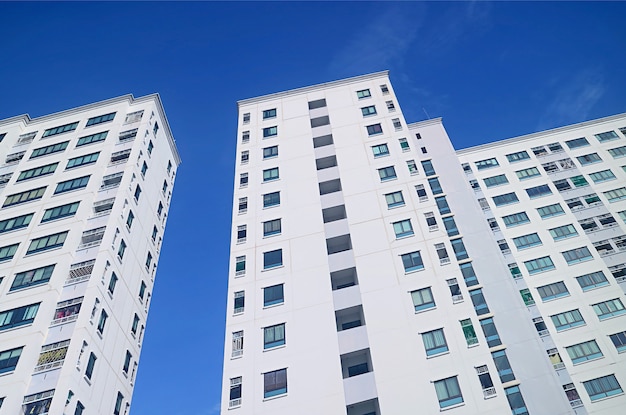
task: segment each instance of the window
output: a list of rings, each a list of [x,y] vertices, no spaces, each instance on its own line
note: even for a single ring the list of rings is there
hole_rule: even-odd
[[[381,91],[383,95],[385,95],[389,94],[389,90],[386,84],[382,84],[384,85],[380,85]]]
[[[410,292],[414,306],[414,310],[417,312],[433,308],[436,306],[432,294],[431,290],[429,287]]]
[[[125,356],[125,358],[123,366],[123,372],[127,374],[130,367],[130,364],[132,359],[132,355],[127,349]]]
[[[529,248],[535,246],[542,245],[542,242],[537,233],[532,233],[534,234],[530,234],[514,238],[513,237],[513,241],[516,246],[518,250]]]
[[[269,147],[263,148],[263,159],[267,159],[277,157],[278,155],[278,146],[273,146]]]
[[[626,187],[622,187],[622,188],[615,189],[607,192],[603,192],[604,196],[608,199],[609,203],[612,203],[621,200],[626,199]]]
[[[564,282],[560,281],[560,282],[553,283],[543,286],[537,287],[538,292],[543,302],[563,297],[571,295],[570,294]]]
[[[616,316],[626,313],[626,310],[622,302],[619,298],[591,305],[600,321]]]
[[[526,189],[528,196],[532,199],[545,196],[551,194],[552,194],[552,192],[549,187],[548,185],[541,185],[539,186],[538,186]]]
[[[428,332],[422,333],[422,338],[427,356],[431,356],[436,355],[447,352],[448,348],[443,329],[438,329]]]
[[[451,240],[451,244],[457,260],[461,260],[466,259],[469,257],[466,251],[466,249],[463,242],[461,238],[458,238],[460,239]]]
[[[134,193],[134,198],[136,202],[138,202],[142,191],[141,187],[138,185],[137,184]]]
[[[263,253],[264,261],[264,269],[269,269],[281,266],[283,265],[282,253],[282,249],[277,249],[279,250],[275,250]]]
[[[571,149],[573,149],[583,147],[590,145],[586,138],[583,137],[579,138],[565,141],[566,145]]]
[[[311,127],[314,128],[330,124],[330,120],[328,116],[320,116],[322,117],[311,118],[310,123]]]
[[[343,235],[326,239],[327,251],[328,255],[329,255],[353,249],[352,248],[350,236],[350,234]]]
[[[410,219],[400,221],[392,223],[396,238],[401,238],[414,235],[414,232],[411,224]]]
[[[398,192],[388,193],[390,194],[385,194],[385,198],[387,205],[390,209],[395,207],[404,206],[405,202],[401,191],[396,191]]]
[[[58,164],[59,163],[54,163],[42,166],[31,169],[23,171],[19,175],[16,181],[17,182],[34,178],[48,175],[53,174]]]
[[[76,406],[75,410],[74,415],[82,415],[85,408],[85,406],[79,401],[78,400]]]
[[[127,246],[124,240],[122,239],[120,243],[117,255],[120,260],[123,259],[124,254]]]
[[[503,383],[505,383],[516,379],[514,375],[507,356],[505,350],[494,352],[491,353],[501,381]]]
[[[554,269],[555,267],[550,257],[546,256],[541,258],[535,259],[529,261],[525,261],[524,264],[527,270],[531,275],[537,273],[546,271]]]
[[[480,316],[481,315],[489,313],[490,311],[487,304],[481,289],[478,289],[470,291],[470,295],[476,314]]]
[[[566,347],[567,352],[573,364],[583,363],[587,361],[603,357],[603,355],[600,349],[595,340],[592,340],[581,343],[572,346]]]
[[[144,281],[141,282],[139,293],[138,296],[141,300],[143,300],[145,293],[147,287]]]
[[[552,321],[556,328],[557,332],[563,330],[580,326],[585,325],[586,323],[578,309],[565,312],[551,316]]]
[[[120,173],[116,173],[104,176],[99,190],[105,190],[119,186],[123,176],[123,172],[118,172]]]
[[[556,241],[576,236],[578,235],[578,233],[573,225],[569,224],[555,228],[549,230],[551,236],[553,237],[554,241]]]
[[[86,127],[111,121],[115,118],[116,113],[114,112],[112,113],[111,113],[95,117],[89,118],[86,124]]]
[[[247,225],[240,225],[238,226],[237,227],[237,243],[242,243],[246,241],[247,235]]]
[[[597,271],[597,272],[586,274],[576,277],[576,279],[580,286],[583,291],[587,291],[596,288],[604,286],[609,285],[609,283],[606,277],[602,271]]]
[[[97,331],[101,334],[103,333],[108,316],[108,315],[104,309],[100,311],[101,312],[99,320],[97,327]]]
[[[244,312],[245,306],[245,291],[236,291],[238,292],[234,292],[234,309],[233,313],[235,314],[239,314]]]
[[[148,271],[151,265],[152,261],[153,258],[151,253],[149,252],[148,251],[145,265],[145,266]]]
[[[241,153],[241,164],[247,164],[249,161],[249,152],[250,151],[246,150]]]
[[[243,116],[243,124],[246,124],[250,122],[250,113],[244,113]]]
[[[128,217],[127,215],[126,225],[129,230],[130,230],[135,216],[134,215],[132,211],[133,210],[129,210]]]
[[[424,160],[426,161],[421,161],[421,165],[427,177],[428,176],[436,175],[436,172],[434,168],[431,160]]]
[[[0,233],[3,233],[12,231],[27,227],[29,225],[34,214],[30,213],[32,214],[28,214],[0,221]]]
[[[264,222],[263,223],[263,236],[266,237],[275,235],[279,235],[281,232],[281,219],[274,219],[276,220],[272,220]]]
[[[363,89],[365,90],[356,91],[358,99],[362,99],[371,97],[371,94],[369,89]]]
[[[603,161],[602,160],[602,158],[596,153],[592,153],[585,155],[576,157],[579,163],[583,166],[595,163]]]
[[[39,303],[4,311],[0,311],[0,331],[33,323],[39,307]]]
[[[87,136],[82,137],[78,139],[76,146],[77,147],[79,147],[85,145],[96,143],[105,140],[108,134],[108,130],[104,132],[98,133]]]
[[[143,110],[139,111],[133,112],[132,113],[128,113],[125,118],[125,124],[137,122],[141,120],[143,115]]]
[[[609,168],[608,170],[605,170],[589,174],[590,178],[592,179],[594,183],[599,183],[616,179],[616,177]]]
[[[483,179],[484,182],[486,187],[488,188],[506,184],[510,183],[508,181],[508,180],[504,174],[494,176]]]
[[[274,192],[272,193],[264,194],[263,197],[263,206],[264,208],[281,205],[280,204],[280,192]]]
[[[285,323],[267,327],[264,328],[264,349],[268,349],[284,345],[286,341],[285,340]]]
[[[72,123],[52,128],[45,130],[42,136],[42,138],[44,138],[55,135],[61,134],[67,132],[74,131],[77,127],[79,123],[80,122],[74,122]]]
[[[153,129],[153,135],[156,136],[159,129],[159,126],[157,121],[156,120]],[[148,152],[151,153],[151,150],[149,146]]]
[[[511,163],[518,162],[524,160],[531,158],[530,157],[526,151],[522,151],[518,152],[509,154],[506,155],[507,160]]]
[[[393,166],[389,166],[384,168],[378,169],[379,176],[381,181],[382,182],[395,179],[397,178],[396,174],[395,169]]]
[[[428,200],[428,197],[423,185],[419,184],[420,185],[416,185],[415,188],[417,194],[420,202],[423,202]]]
[[[337,166],[337,160],[335,155],[331,156],[319,158],[315,160],[316,164],[316,168],[317,170],[321,170]]]
[[[82,177],[73,179],[61,182],[57,184],[54,194],[58,194],[70,191],[81,189],[86,187],[89,181],[90,176],[84,176]]]
[[[445,408],[449,407],[453,405],[457,405],[464,402],[459,386],[458,381],[456,376],[440,380],[434,382],[435,389],[439,403],[440,408]]]
[[[426,222],[429,228],[429,231],[434,231],[438,229],[437,221],[432,212],[427,212],[423,214],[425,215]]]
[[[394,101],[386,101],[386,105],[389,112],[394,112],[395,110],[395,106],[393,102]]]
[[[503,206],[505,205],[519,202],[519,200],[514,192],[509,193],[496,196],[492,198],[495,205],[498,206]]]
[[[600,134],[595,134],[596,139],[600,142],[602,143],[603,142],[615,140],[620,138],[615,131],[607,131],[609,132],[598,133]]]
[[[623,393],[623,391],[614,374],[606,376],[583,382],[583,384],[592,402],[604,398]]]
[[[67,164],[66,169],[69,169],[95,163],[97,160],[100,152],[97,152],[70,159]]]
[[[113,414],[116,415],[120,415],[123,401],[124,398],[122,394],[118,391],[116,399],[116,403],[115,405]]]
[[[266,110],[263,111],[263,117],[264,121],[266,119],[275,118],[277,115],[276,107],[272,109]]]
[[[20,358],[23,347],[19,347],[11,350],[0,351],[0,374],[6,373],[14,371]],[[1,399],[0,402],[1,405]]]
[[[248,173],[241,173],[240,176],[240,186],[241,188],[249,186],[248,185]]]
[[[538,208],[537,209],[538,212],[542,219],[545,219],[550,217],[557,216],[561,215],[565,213],[559,203],[556,204],[554,204]]]
[[[7,246],[1,247],[0,250],[0,262],[11,260],[14,256],[16,252],[19,245],[19,243],[15,244],[14,244]]]
[[[119,133],[118,139],[120,143],[122,143],[128,141],[134,140],[137,134],[138,130],[139,129],[133,129],[131,130],[123,131]]]
[[[519,212],[517,213],[505,216],[502,217],[504,223],[507,228],[517,226],[526,223],[530,222],[529,218],[525,212]]]
[[[440,194],[444,192],[443,191],[439,182],[438,178],[434,177],[436,178],[429,178],[428,181],[430,187],[433,194],[434,195]]]
[[[532,168],[523,169],[515,172],[517,176],[520,181],[542,175],[536,167],[532,167]]]
[[[242,198],[239,198],[238,207],[238,212],[239,214],[243,214],[247,212],[248,204],[247,196]]]
[[[609,149],[608,151],[611,156],[616,159],[618,158],[625,157],[626,155],[626,146],[622,146],[613,149]]]
[[[519,386],[514,386],[512,387],[505,388],[505,393],[507,397],[508,402],[513,414],[518,415],[527,415],[529,414],[522,396]]]
[[[426,147],[421,147],[421,151],[423,154],[427,154],[427,150]]]
[[[325,99],[318,99],[320,100],[316,100],[308,102],[309,111],[310,110],[316,109],[318,108],[322,108],[327,106],[326,101]]]
[[[444,243],[439,243],[434,245],[440,264],[443,265],[450,263],[450,261],[448,253]]]
[[[383,157],[383,156],[387,156],[390,154],[389,151],[387,144],[381,144],[379,145],[371,146],[374,158]]]
[[[277,126],[271,126],[273,127],[269,127],[263,128],[263,138],[267,138],[277,136]]]
[[[322,210],[323,222],[326,223],[332,222],[346,218],[346,213],[344,204],[328,208]]]
[[[237,407],[241,405],[242,395],[242,377],[241,376],[230,379],[229,402],[229,408],[233,408]]]
[[[91,352],[88,361],[85,373],[85,376],[87,379],[91,379],[97,358],[93,352]]]
[[[266,182],[275,180],[279,179],[279,167],[263,170],[263,182]]]
[[[401,255],[401,257],[405,272],[407,273],[424,269],[423,262],[419,251]]]
[[[41,199],[47,187],[42,187],[15,194],[7,196],[7,197],[2,207],[6,207]]]
[[[154,147],[153,142],[150,140],[147,147],[147,152],[149,156],[151,155]]]
[[[29,247],[26,253],[26,255],[32,254],[60,247],[62,247],[66,239],[68,233],[67,231],[38,238],[31,240]]]
[[[569,178],[576,188],[577,187],[583,187],[588,185],[588,183],[586,179],[581,175],[577,176],[574,176]]]
[[[451,213],[451,211],[446,199],[445,196],[440,196],[435,198],[436,203],[440,214],[442,215]]]
[[[364,107],[361,108],[362,114],[365,117],[373,115],[376,115],[377,113],[376,109],[374,105],[370,106]]]
[[[475,272],[471,263],[472,262],[468,262],[466,263],[458,265],[460,269],[464,278],[467,287],[473,286],[478,284],[478,281]]]
[[[54,264],[26,271],[21,272],[16,274],[13,282],[9,290],[12,291],[24,288],[47,283],[50,279],[54,270],[55,266]]]
[[[494,322],[492,318],[480,319],[480,323],[485,337],[487,341],[487,345],[491,348],[502,344],[500,337]]]
[[[67,147],[70,141],[63,142],[35,149],[32,151],[30,158],[31,159],[55,153],[64,151]]]
[[[496,158],[492,158],[484,160],[475,162],[476,167],[479,171],[481,170],[499,166],[499,164]]]
[[[131,331],[134,336],[137,332],[138,325],[140,320],[138,315],[136,314],[135,313],[131,327]]]
[[[478,344],[478,340],[471,319],[465,319],[460,321],[460,324],[468,347],[470,346]]]
[[[570,265],[589,260],[594,258],[587,247],[581,247],[575,249],[562,252],[562,254],[568,265]]]
[[[264,378],[264,398],[268,398],[279,395],[287,393],[287,368],[275,371],[269,372],[263,374]]]
[[[614,345],[619,353],[626,352],[626,331],[616,333],[609,336]]]
[[[381,124],[374,124],[366,127],[368,135],[369,136],[371,136],[381,134],[383,133],[382,129]]]
[[[242,331],[236,331],[238,332],[233,332],[232,337],[232,349],[231,356],[232,358],[239,357],[243,355],[244,337],[244,332]]]

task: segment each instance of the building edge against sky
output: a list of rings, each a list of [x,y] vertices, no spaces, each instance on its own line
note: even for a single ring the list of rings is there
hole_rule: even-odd
[[[626,343],[623,279],[626,273],[626,172],[619,159],[625,155],[626,114],[606,118],[467,149],[455,151],[439,118],[407,125],[386,72],[381,72],[239,101],[239,109],[222,401],[222,413],[297,413],[397,414],[418,406],[428,413],[444,410],[460,414],[612,414],[626,403],[623,393]]]
[[[126,414],[129,410],[153,285],[176,173],[180,160],[158,93],[138,98],[127,95],[32,119],[27,114],[0,120],[0,233],[2,238],[0,272],[0,413],[55,414],[67,413]]]

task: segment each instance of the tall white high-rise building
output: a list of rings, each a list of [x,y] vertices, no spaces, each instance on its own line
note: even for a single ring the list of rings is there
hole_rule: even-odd
[[[407,125],[386,72],[382,72],[240,101],[222,400],[222,414],[302,414],[393,415],[414,412],[495,415],[619,414],[626,405],[626,316],[624,290],[626,275],[626,157],[626,114],[455,152],[439,118]]]
[[[128,95],[33,119],[26,115],[0,120],[0,297],[0,414],[128,414],[156,270],[176,172],[180,159],[159,96],[153,95],[138,98]]]

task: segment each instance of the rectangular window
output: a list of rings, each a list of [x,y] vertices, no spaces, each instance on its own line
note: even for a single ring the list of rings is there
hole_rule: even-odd
[[[244,113],[243,116],[243,124],[248,124],[250,121],[250,113]]]
[[[21,172],[18,177],[16,181],[17,182],[43,176],[50,175],[54,173],[58,163],[53,163],[47,165],[41,166],[27,170]]]
[[[108,315],[104,309],[102,310],[101,311],[99,321],[97,326],[97,330],[101,335],[103,332],[106,324],[107,318],[108,320]]]
[[[488,188],[506,184],[510,183],[509,182],[506,176],[507,175],[502,174],[500,175],[494,176],[483,179],[484,182],[486,187]]]
[[[491,348],[502,344],[500,337],[494,322],[492,318],[481,319],[480,322],[481,326],[488,345]]]
[[[555,228],[549,230],[550,235],[553,237],[554,241],[560,240],[573,237],[578,235],[578,233],[573,225],[569,224]]]
[[[478,285],[478,280],[472,265],[470,261],[466,263],[458,265],[460,269],[464,278],[464,280],[466,284],[466,286],[470,287],[471,286]]]
[[[377,113],[375,106],[371,105],[373,106],[361,107],[362,115],[365,117],[370,116],[378,114]]]
[[[505,350],[494,352],[491,353],[501,381],[503,383],[505,383],[516,379],[514,375],[507,356]]]
[[[26,253],[27,255],[36,253],[60,247],[62,247],[66,239],[68,232],[63,232],[42,237],[31,240],[29,247]]]
[[[423,262],[419,251],[418,251],[402,255],[401,256],[402,262],[406,273],[424,269]]]
[[[536,167],[532,167],[532,168],[523,169],[515,172],[517,176],[520,181],[542,175]]]
[[[285,323],[267,327],[264,328],[264,349],[268,349],[284,345],[286,343],[285,336]]]
[[[460,323],[466,342],[467,346],[470,346],[478,344],[478,339],[472,323],[471,319],[465,319],[460,321]]]
[[[567,352],[573,364],[583,363],[587,361],[603,357],[603,355],[600,349],[595,340],[592,340],[581,343],[572,346],[566,347]]]
[[[616,179],[616,176],[614,175],[610,169],[605,170],[588,174],[594,183],[599,183]]]
[[[368,135],[368,136],[372,136],[376,135],[381,134],[383,133],[382,128],[380,123],[376,124],[370,125],[366,127]]]
[[[319,117],[313,118],[310,121],[311,128],[314,128],[330,124],[330,121],[329,116],[323,116]]]
[[[264,269],[269,269],[281,266],[283,265],[282,249],[277,249],[279,250],[275,250],[263,253],[264,261]]]
[[[492,158],[488,159],[475,162],[476,167],[479,171],[485,169],[491,168],[499,166],[499,164],[496,158]]]
[[[451,213],[451,211],[446,199],[445,196],[440,196],[435,198],[436,203],[440,214],[443,215]]]
[[[600,134],[595,134],[596,139],[600,142],[612,141],[613,140],[619,139],[619,137],[615,131],[607,131],[609,132],[598,133]]]
[[[542,197],[553,193],[550,189],[548,185],[541,185],[539,186],[534,187],[526,189],[525,189],[528,195],[531,199]]]
[[[157,121],[156,120],[153,128],[153,135],[156,136],[159,129],[159,126]],[[150,149],[148,150],[149,154],[151,152]]]
[[[525,212],[519,212],[517,213],[505,216],[502,217],[504,223],[507,228],[517,226],[526,223],[530,222],[529,218]]]
[[[616,158],[626,157],[626,146],[623,146],[619,147],[611,149],[608,150],[609,153],[613,158],[618,159]]]
[[[131,229],[133,221],[134,221],[134,217],[135,217],[132,211],[133,210],[129,210],[128,217],[127,215],[126,225],[129,230]]]
[[[247,212],[248,206],[248,201],[247,197],[242,197],[244,198],[239,198],[238,207],[238,212],[239,214],[243,214]]]
[[[233,313],[235,314],[239,314],[244,312],[245,306],[245,291],[238,291],[234,293],[234,309]]]
[[[395,103],[394,105],[393,101],[386,101],[386,105],[389,112],[395,112]]]
[[[102,132],[79,138],[77,142],[76,147],[80,147],[81,146],[90,144],[100,142],[105,140],[108,134],[108,131],[104,131],[106,132]]]
[[[545,219],[550,217],[557,216],[561,215],[565,213],[559,203],[556,204],[554,204],[538,208],[537,209],[538,212],[542,219]]]
[[[7,196],[7,197],[2,207],[6,207],[28,202],[36,200],[41,199],[45,193],[46,187],[42,187],[15,194]]]
[[[279,167],[263,170],[263,182],[266,182],[275,180],[279,179]]]
[[[443,193],[439,180],[435,177],[436,178],[429,178],[428,181],[430,187],[433,194],[434,195],[440,194]]]
[[[537,287],[538,292],[543,302],[571,295],[563,281],[559,282],[553,283],[543,286]]]
[[[39,307],[39,303],[4,311],[0,311],[0,331],[30,324],[34,321]]]
[[[277,285],[271,286],[263,288],[263,306],[266,307],[284,303],[284,284],[279,284]]]
[[[363,89],[365,90],[356,91],[358,99],[362,99],[371,97],[371,94],[369,89]]]
[[[516,246],[518,250],[520,250],[536,246],[542,245],[542,242],[540,238],[537,233],[532,233],[534,234],[530,234],[514,238],[513,237],[513,241]]]
[[[447,352],[449,350],[447,344],[443,330],[444,329],[438,329],[428,332],[422,333],[422,338],[427,356],[431,356],[436,355]]]
[[[114,271],[112,272],[109,283],[108,288],[108,292],[111,294],[113,294],[115,289],[116,284],[118,280],[118,278]]]
[[[317,170],[321,170],[337,166],[337,160],[335,155],[331,156],[319,158],[315,160],[316,164],[316,168]]]
[[[576,277],[576,279],[580,286],[583,291],[587,291],[596,288],[604,286],[609,285],[609,283],[606,277],[602,271],[586,274]]]
[[[137,122],[141,120],[143,115],[143,110],[139,111],[138,111],[126,114],[125,120],[125,124]]]
[[[6,373],[14,371],[20,358],[23,347],[19,347],[11,350],[0,351],[0,374]],[[2,402],[0,399],[0,406]]]
[[[601,162],[603,161],[601,157],[596,153],[592,153],[585,155],[576,157],[579,163],[583,166],[595,163]]]
[[[263,128],[263,138],[267,138],[277,136],[277,126],[271,126],[273,127],[269,127]]]
[[[138,202],[142,191],[141,187],[138,185],[137,184],[135,189],[134,196],[134,200]]]
[[[319,187],[320,195],[323,195],[340,191],[342,190],[340,179],[333,179],[335,180],[331,180],[319,183]]]
[[[626,199],[626,187],[622,187],[622,188],[615,189],[607,192],[603,192],[604,196],[608,199],[609,203],[612,203],[621,200]]]
[[[389,150],[387,144],[381,144],[379,145],[371,146],[374,158],[377,158],[390,155]]]
[[[272,109],[266,110],[263,111],[263,117],[264,121],[266,119],[275,118],[277,115],[276,107]]]
[[[14,256],[16,252],[19,245],[19,243],[15,244],[14,244],[6,246],[0,248],[0,262],[8,261],[12,259]]]
[[[246,269],[246,256],[244,255],[245,256],[240,256],[236,257],[235,271],[235,275],[238,276],[245,275]]]
[[[393,166],[389,166],[384,168],[378,169],[379,176],[381,181],[382,182],[395,179],[397,178],[396,174],[395,169]]]
[[[592,402],[601,399],[623,393],[623,391],[614,374],[606,376],[583,382],[583,384]]]
[[[524,264],[527,270],[531,275],[536,273],[543,272],[554,269],[555,267],[549,255],[541,258],[535,259],[529,261],[525,261]]]
[[[308,106],[309,110],[317,109],[318,108],[322,108],[327,106],[326,101],[325,99],[318,99],[320,100],[316,100],[308,102]]]
[[[86,128],[87,127],[94,125],[112,121],[115,117],[116,113],[114,112],[112,113],[111,113],[95,117],[89,118],[86,124]]]
[[[616,348],[619,354],[620,353],[626,352],[626,331],[616,333],[609,336],[611,340]]]
[[[578,309],[565,312],[551,316],[552,321],[556,328],[557,332],[571,328],[585,325],[586,323]]]
[[[522,151],[514,153],[508,154],[507,153],[506,157],[509,162],[512,163],[518,162],[524,160],[529,159],[530,157],[526,151]]]
[[[46,266],[26,271],[21,272],[16,274],[13,282],[9,290],[10,291],[18,290],[24,288],[43,284],[47,283],[50,279],[53,273],[56,264]]]
[[[573,149],[588,146],[590,145],[586,138],[585,137],[581,137],[581,138],[574,139],[565,141],[566,145],[571,149]]]
[[[99,152],[95,152],[97,153],[93,153],[69,159],[65,169],[69,169],[86,165],[94,164],[98,160]]]
[[[425,288],[410,292],[414,306],[416,312],[434,308],[436,305],[430,288]]]
[[[489,313],[490,311],[487,304],[481,289],[477,289],[470,291],[470,295],[476,314],[480,316],[481,315]]]
[[[583,187],[588,185],[588,183],[586,179],[581,175],[577,176],[574,176],[569,178],[575,187]]]
[[[392,208],[402,206],[406,205],[405,204],[401,190],[396,192],[390,193],[389,194],[385,194],[385,198],[388,208]]]
[[[264,378],[264,398],[268,398],[279,395],[286,394],[287,392],[287,368],[275,371],[269,372],[263,374]]]
[[[263,206],[264,208],[281,205],[280,204],[280,192],[274,192],[272,193],[264,194],[263,197]]]
[[[247,225],[240,225],[238,226],[237,227],[237,243],[242,243],[246,241],[247,235]]]
[[[457,260],[461,260],[466,259],[469,257],[463,242],[461,238],[458,239],[452,240],[451,239],[451,244]]]
[[[581,247],[575,249],[562,252],[562,254],[568,265],[570,265],[589,260],[594,259],[591,253],[587,247]]]
[[[85,376],[87,379],[91,379],[97,358],[93,352],[91,352],[89,357],[88,362],[86,367]]]
[[[64,151],[67,147],[70,141],[63,142],[35,149],[32,151],[30,158],[31,159],[55,153]]]
[[[414,232],[411,223],[410,219],[400,221],[392,223],[396,238],[401,238],[414,235]]]
[[[446,230],[448,236],[450,237],[454,236],[459,235],[459,232],[453,216],[448,216],[450,217],[443,218],[442,221]]]
[[[424,171],[426,176],[429,176],[436,175],[436,171],[435,170],[431,160],[424,160],[426,161],[421,161],[422,167]]]
[[[519,386],[514,386],[512,387],[505,388],[505,392],[510,407],[513,415],[530,415],[527,409],[522,395]]]
[[[492,198],[496,206],[503,206],[505,205],[519,202],[519,200],[514,191],[506,194],[495,196]]]
[[[20,229],[27,227],[30,223],[34,214],[30,213],[32,214],[28,214],[0,221],[0,234],[3,233],[12,231]]]
[[[42,136],[42,138],[44,138],[55,135],[61,134],[67,132],[74,131],[77,127],[79,123],[80,122],[74,122],[72,123],[52,128],[45,130]]]
[[[410,147],[408,142],[406,138],[401,138],[398,140],[402,151],[405,152],[410,151]]]
[[[458,381],[456,376],[440,380],[434,382],[435,389],[439,403],[440,408],[446,408],[455,405],[457,405],[464,402],[459,386]]]
[[[54,194],[58,194],[70,191],[81,189],[86,187],[89,181],[90,176],[84,176],[78,178],[72,179],[58,183],[55,190]]]
[[[272,220],[264,222],[263,223],[263,236],[266,237],[275,235],[279,235],[281,232],[281,219],[274,219],[276,220]]]
[[[124,254],[127,246],[124,240],[122,239],[120,243],[117,255],[120,260],[123,259]]]
[[[248,185],[248,173],[241,173],[240,176],[240,186],[241,188],[249,186]]]
[[[267,159],[277,157],[278,155],[278,146],[273,146],[269,147],[263,148],[263,159]]]
[[[626,313],[626,310],[622,302],[619,298],[591,305],[600,321],[616,316]]]

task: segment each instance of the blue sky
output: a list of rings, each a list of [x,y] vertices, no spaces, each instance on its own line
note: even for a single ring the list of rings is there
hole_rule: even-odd
[[[26,113],[34,117],[129,93],[139,96],[159,91],[183,160],[177,178],[135,390],[131,414],[206,415],[219,413],[232,194],[237,122],[236,100],[387,69],[408,122],[441,116],[457,149],[626,111],[626,31],[624,2],[306,2],[202,2],[14,3],[0,2],[0,53],[0,119]]]

